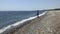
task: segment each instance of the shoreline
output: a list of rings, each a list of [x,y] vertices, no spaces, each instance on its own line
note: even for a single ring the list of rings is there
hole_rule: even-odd
[[[17,30],[15,29],[20,29],[21,28],[25,25],[30,23],[32,21],[38,18],[37,17],[36,15],[34,19],[31,19],[22,23],[16,26],[16,23],[15,25],[14,23],[15,26],[11,26],[11,28],[5,30],[7,31],[5,31],[0,34],[5,34],[14,32],[15,31]],[[41,18],[46,12],[45,13],[43,12],[44,13],[39,15]]]
[[[40,19],[39,18],[37,18],[31,21],[30,23],[22,27],[23,27],[11,33],[10,34],[60,34],[60,10],[58,12],[57,11],[49,11],[48,13],[46,13],[47,14],[40,17]],[[8,34],[9,34],[9,33]]]

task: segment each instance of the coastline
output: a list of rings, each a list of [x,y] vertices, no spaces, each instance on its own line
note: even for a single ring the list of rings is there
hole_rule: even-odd
[[[10,33],[11,34],[60,34],[60,10],[56,10],[58,11],[50,11],[48,12],[44,15],[39,18],[41,19],[37,18],[33,20],[28,24],[19,29],[14,32]]]
[[[17,30],[18,29],[22,28],[24,26],[35,20],[35,19],[37,19],[37,16],[33,17],[33,18],[28,19],[25,21],[24,22],[20,21],[21,23],[20,25],[19,22],[17,22],[18,24],[13,24],[13,26],[10,26],[10,28],[5,30],[4,32],[2,32],[1,34],[8,34],[11,33]],[[39,15],[41,18],[46,12],[45,13]],[[18,24],[19,24],[19,25]],[[16,25],[17,25],[17,26]]]

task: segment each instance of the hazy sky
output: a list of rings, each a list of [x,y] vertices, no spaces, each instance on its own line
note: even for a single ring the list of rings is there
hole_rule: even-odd
[[[35,10],[40,9],[38,10],[45,9],[56,8],[60,8],[60,0],[0,0],[0,10]]]

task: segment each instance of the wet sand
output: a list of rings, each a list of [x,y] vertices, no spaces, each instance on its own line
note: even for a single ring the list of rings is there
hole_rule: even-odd
[[[60,10],[56,10],[58,11],[49,11],[44,15],[39,18],[36,18],[30,21],[26,22],[26,24],[22,24],[24,25],[17,28],[12,32],[5,33],[7,34],[60,34]],[[4,33],[3,32],[3,34],[4,34]]]

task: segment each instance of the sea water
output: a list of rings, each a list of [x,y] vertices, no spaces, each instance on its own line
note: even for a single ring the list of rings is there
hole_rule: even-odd
[[[18,24],[23,22],[27,20],[29,20],[28,18],[30,18],[31,19],[32,18],[33,20],[34,16],[36,16],[37,11],[0,11],[0,30],[2,30],[2,29],[5,30],[6,29],[6,26],[7,28],[10,27],[13,24],[13,26],[19,25]],[[39,14],[41,14],[46,11],[40,11]],[[9,26],[7,27],[7,26]],[[20,21],[20,22],[19,22]]]

